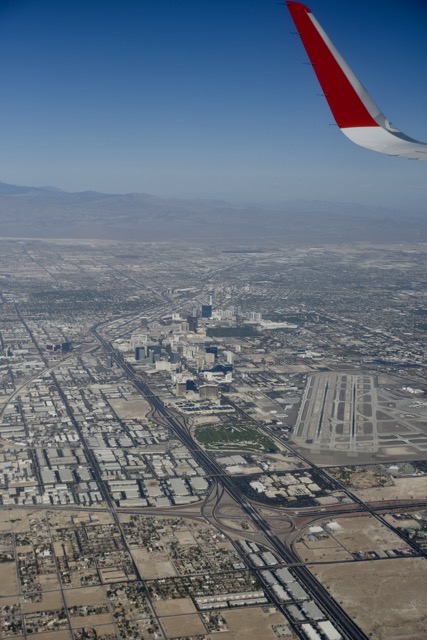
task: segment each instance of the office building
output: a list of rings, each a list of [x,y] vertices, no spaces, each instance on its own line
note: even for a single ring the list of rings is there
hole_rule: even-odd
[[[217,385],[207,384],[203,384],[205,385],[200,385],[199,390],[199,394],[201,399],[217,399],[218,397],[218,387]]]
[[[206,318],[207,319],[212,317],[212,306],[210,305],[202,305],[201,312],[201,314],[202,318]]]

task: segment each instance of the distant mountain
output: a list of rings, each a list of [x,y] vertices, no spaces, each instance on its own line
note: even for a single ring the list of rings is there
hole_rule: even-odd
[[[28,187],[0,183],[0,237],[64,238],[149,241],[174,240],[179,241],[240,243],[311,244],[364,241],[381,242],[410,241],[427,242],[427,219],[402,217],[398,213],[351,203],[307,202],[289,202],[275,208],[260,206],[234,206],[221,200],[163,198],[143,193],[107,194],[91,191],[72,193],[49,187]]]
[[[42,190],[42,188],[38,188],[22,186],[8,184],[6,183],[0,182],[0,194],[8,194],[19,195],[31,193]]]

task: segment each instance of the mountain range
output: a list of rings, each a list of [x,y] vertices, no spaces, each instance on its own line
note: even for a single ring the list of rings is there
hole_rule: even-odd
[[[427,216],[417,215],[408,216],[406,212],[390,211],[351,203],[313,202],[286,202],[279,206],[237,206],[221,200],[182,199],[159,197],[142,193],[112,194],[89,191],[73,193],[50,187],[33,187],[12,185],[0,182],[0,237],[92,239],[138,241],[221,242],[228,243],[321,244],[364,241],[373,242],[427,242]]]

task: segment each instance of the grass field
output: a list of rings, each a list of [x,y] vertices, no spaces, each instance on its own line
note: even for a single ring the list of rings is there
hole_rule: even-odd
[[[278,449],[272,440],[253,427],[242,424],[222,423],[218,424],[201,425],[196,428],[195,435],[196,439],[207,448],[212,449],[219,449],[261,452],[277,452]]]

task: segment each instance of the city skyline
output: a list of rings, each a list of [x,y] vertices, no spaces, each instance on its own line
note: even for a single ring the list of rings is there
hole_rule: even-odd
[[[20,640],[35,636],[42,640],[216,640],[220,631],[223,640],[396,640],[425,638],[427,527],[426,477],[427,425],[425,270],[427,243],[338,243],[322,247],[296,246],[257,249],[165,242],[118,242],[0,238],[0,555],[0,637]]]

